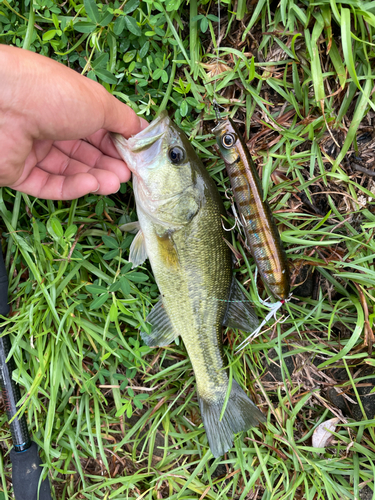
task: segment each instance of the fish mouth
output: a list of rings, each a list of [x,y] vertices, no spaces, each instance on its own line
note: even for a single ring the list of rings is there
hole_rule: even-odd
[[[112,133],[110,135],[113,142],[119,154],[126,163],[131,171],[136,171],[136,153],[148,148],[154,144],[157,141],[162,138],[169,124],[169,117],[166,111],[162,111],[159,116],[152,121],[147,127],[133,137],[126,139],[120,134]]]

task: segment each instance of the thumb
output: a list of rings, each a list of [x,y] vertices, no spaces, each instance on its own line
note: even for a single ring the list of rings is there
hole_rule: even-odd
[[[104,98],[105,114],[104,112],[105,119],[104,128],[109,131],[121,134],[126,138],[128,138],[136,134],[148,126],[148,122],[144,119],[140,117],[127,105],[121,102],[108,92],[105,90]]]

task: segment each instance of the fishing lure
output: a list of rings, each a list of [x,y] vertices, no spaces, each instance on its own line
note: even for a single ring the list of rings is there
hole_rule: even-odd
[[[282,304],[288,299],[290,292],[290,275],[287,260],[271,210],[267,201],[263,199],[261,183],[249,151],[233,120],[229,118],[221,121],[213,130],[230,179],[241,223],[245,231],[247,243],[254,258],[258,271],[269,290]]]

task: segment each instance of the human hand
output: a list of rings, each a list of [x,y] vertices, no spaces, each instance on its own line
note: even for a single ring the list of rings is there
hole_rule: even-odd
[[[0,186],[7,186],[33,196],[48,199],[68,200],[77,198],[90,192],[105,195],[118,191],[121,183],[130,180],[130,171],[120,158],[107,131],[119,133],[128,138],[147,126],[146,120],[138,117],[131,108],[117,100],[100,85],[51,59],[22,49],[0,45]]]

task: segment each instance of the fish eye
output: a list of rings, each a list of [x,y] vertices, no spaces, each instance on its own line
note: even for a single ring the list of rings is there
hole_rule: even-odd
[[[221,140],[223,147],[227,149],[231,147],[235,144],[236,140],[236,138],[234,134],[228,133],[224,135],[223,134],[222,141]]]
[[[186,157],[185,152],[182,148],[178,146],[173,146],[175,147],[170,148],[168,152],[169,157],[171,162],[175,165],[179,165],[184,162],[185,158]]]

